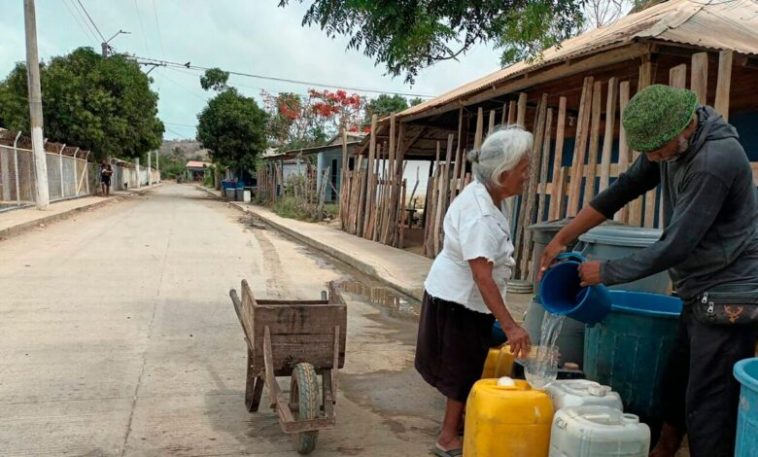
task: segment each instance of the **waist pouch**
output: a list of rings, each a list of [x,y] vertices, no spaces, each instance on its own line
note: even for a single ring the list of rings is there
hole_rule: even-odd
[[[715,287],[698,296],[696,301],[692,305],[693,317],[701,323],[709,325],[724,326],[731,326],[754,325],[758,322],[758,283],[750,283],[746,284],[728,284]]]

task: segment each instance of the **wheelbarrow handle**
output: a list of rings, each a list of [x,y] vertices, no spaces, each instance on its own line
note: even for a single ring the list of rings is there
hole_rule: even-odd
[[[243,324],[242,315],[242,304],[240,299],[235,289],[230,289],[229,294],[233,303],[235,311],[239,320],[241,325]],[[244,331],[244,324],[243,329]]]

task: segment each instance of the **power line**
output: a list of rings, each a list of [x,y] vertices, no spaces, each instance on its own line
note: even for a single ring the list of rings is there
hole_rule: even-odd
[[[88,21],[84,14],[75,2],[75,0],[69,0],[72,7],[76,13],[78,18],[80,18],[81,22],[86,25],[86,30],[96,43],[99,42],[97,35],[92,26]]]
[[[147,52],[151,52],[149,47],[148,40],[146,35],[144,26],[138,5],[137,0],[134,0],[134,3],[135,9],[142,34],[143,38],[143,41],[145,45],[145,49]]]
[[[272,81],[326,88],[350,90],[358,92],[382,94],[390,94],[410,97],[433,98],[433,95],[420,94],[382,90],[370,88],[349,87],[338,84],[331,84],[285,78],[268,76],[228,70],[223,70],[231,75],[247,77]],[[181,63],[158,59],[141,57],[135,56],[136,59],[142,60],[144,64],[155,65],[169,67],[185,68],[193,70],[206,71],[211,68],[191,64],[191,62]]]
[[[100,31],[96,24],[82,3],[81,0],[76,0],[77,2],[80,6],[95,29],[102,40],[102,42],[106,42],[106,40],[102,33]]]
[[[155,22],[157,31],[158,31],[158,39],[161,51],[161,57],[165,59],[165,52],[162,40],[162,35],[159,23],[156,4],[155,5],[155,0],[152,0],[152,4],[154,15]]]
[[[87,30],[81,21],[79,17],[74,12],[69,4],[67,0],[61,0],[64,5],[79,27],[82,31],[84,35],[88,35],[94,38],[97,43],[97,37],[92,34],[92,32]]]

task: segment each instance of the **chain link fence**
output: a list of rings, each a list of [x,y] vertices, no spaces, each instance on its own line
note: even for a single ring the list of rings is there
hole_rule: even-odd
[[[90,195],[100,194],[100,165],[86,161],[87,152],[81,154],[78,148],[59,146],[57,153],[50,151],[46,144],[46,159],[50,202]],[[33,154],[31,149],[0,144],[0,211],[33,205],[35,201],[35,172]],[[158,171],[113,158],[111,162],[113,170],[111,190],[125,190],[137,188],[161,181]]]

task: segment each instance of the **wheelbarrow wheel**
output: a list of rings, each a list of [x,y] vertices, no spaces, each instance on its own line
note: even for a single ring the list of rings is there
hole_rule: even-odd
[[[319,389],[317,375],[313,366],[309,363],[300,363],[295,366],[292,374],[290,392],[290,404],[297,405],[299,420],[307,420],[316,419],[319,411]],[[292,434],[294,447],[299,454],[310,454],[315,448],[319,431],[309,431]]]

